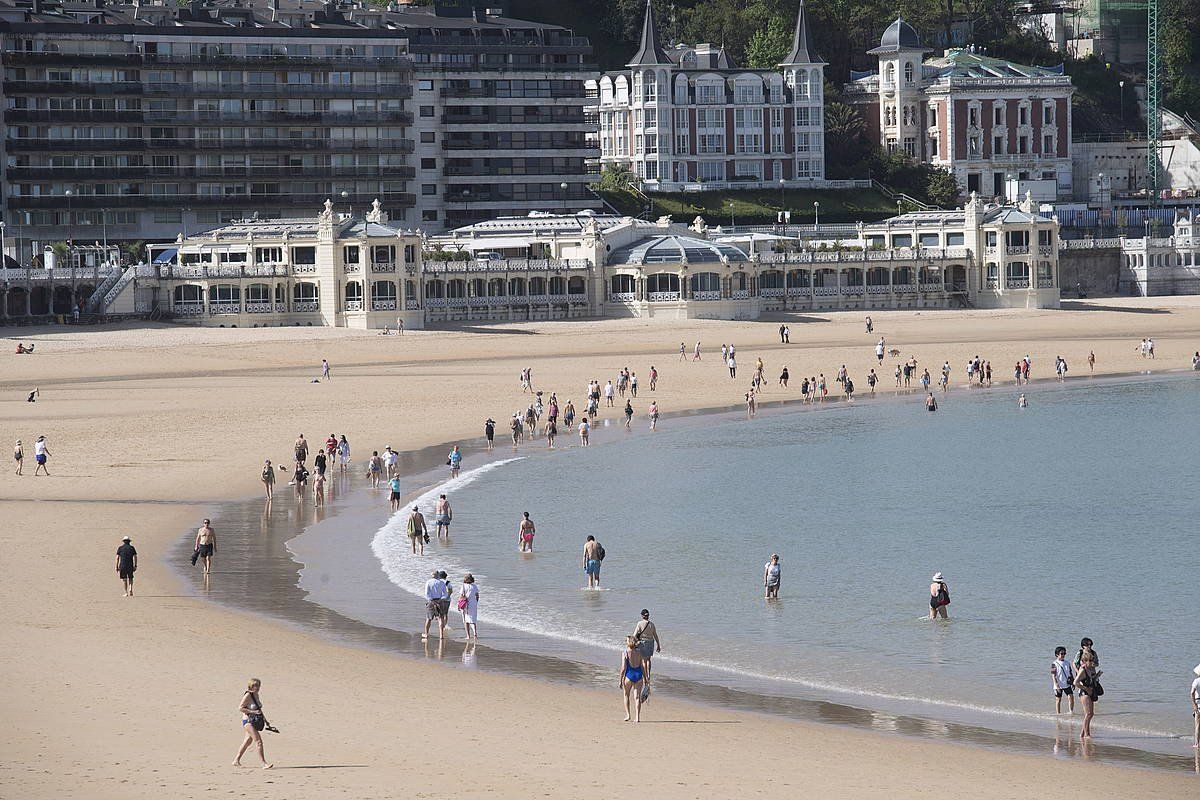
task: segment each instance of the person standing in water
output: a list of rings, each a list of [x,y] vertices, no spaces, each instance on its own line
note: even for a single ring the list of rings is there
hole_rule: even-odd
[[[427,529],[425,520],[423,516],[419,511],[418,506],[414,506],[407,521],[407,533],[410,539],[413,554],[423,555],[423,549],[425,541],[427,537]]]
[[[648,665],[643,662],[643,658],[637,646],[636,636],[626,636],[626,648],[623,653],[620,670],[619,686],[622,692],[625,714],[624,721],[629,722],[632,718],[634,722],[640,722],[640,712],[642,701],[643,690],[647,675]]]
[[[436,533],[439,539],[443,536],[449,537],[449,528],[453,517],[453,513],[451,505],[447,498],[446,494],[441,494],[435,506],[435,519]]]
[[[261,480],[264,485],[265,493],[265,498],[268,500],[272,499],[275,480],[274,468],[270,459],[266,459],[261,474]]]
[[[778,554],[772,554],[769,561],[765,564],[764,575],[765,598],[769,599],[777,599],[781,581],[781,571],[780,558]]]
[[[401,479],[396,475],[388,480],[389,496],[389,502],[390,510],[394,512],[399,510],[401,503],[402,496],[401,489]]]
[[[495,421],[490,417],[485,420],[485,437],[487,442],[486,451],[491,452],[494,447]]]
[[[587,588],[591,589],[600,588],[600,571],[604,554],[603,549],[593,535],[588,535],[583,550],[583,566],[588,582]]]
[[[350,461],[350,446],[344,434],[340,436],[337,446],[337,450],[340,468],[344,474]]]
[[[585,416],[581,421],[578,429],[581,446],[589,446],[590,426],[588,419]]]
[[[636,625],[633,636],[637,644],[637,648],[645,663],[645,678],[648,686],[652,658],[655,653],[661,653],[661,644],[654,623],[650,621],[650,613],[648,609],[642,609],[640,613],[641,619]]]
[[[1091,725],[1095,712],[1095,703],[1104,692],[1099,679],[1103,672],[1098,669],[1098,659],[1094,652],[1086,652],[1083,656],[1076,674],[1074,685],[1079,691],[1084,713],[1080,737],[1082,741],[1091,737]]]
[[[262,763],[262,769],[270,769],[274,766],[265,759],[264,746],[261,733],[269,724],[263,712],[263,708],[258,696],[261,686],[261,680],[254,678],[249,681],[238,710],[242,715],[242,726],[245,733],[245,737],[237,753],[233,766],[240,767],[242,757],[253,743]]]
[[[196,535],[194,543],[195,549],[203,566],[203,574],[207,576],[211,570],[211,564],[216,548],[216,536],[209,519],[205,518]]]
[[[1067,650],[1064,646],[1055,647],[1054,658],[1051,664],[1050,672],[1055,695],[1055,714],[1061,714],[1062,698],[1067,696],[1070,713],[1074,713],[1074,689],[1075,671],[1071,663],[1066,660]]]
[[[459,592],[458,607],[462,616],[464,627],[468,640],[475,640],[477,636],[477,616],[479,597],[479,590],[472,574],[468,573],[464,578]]]
[[[1190,690],[1190,697],[1195,728],[1193,749],[1200,749],[1200,665],[1197,665],[1193,671],[1196,677],[1192,682]]]
[[[937,618],[948,619],[946,608],[950,602],[950,598],[947,585],[942,574],[938,572],[933,575],[930,587],[929,614],[929,619],[933,620]]]
[[[1027,408],[1028,403],[1027,402],[1026,396],[1024,393],[1020,393],[1018,400],[1018,404],[1019,408]]]
[[[518,537],[520,545],[520,552],[525,553],[533,553],[533,542],[536,530],[534,523],[530,518],[529,512],[525,511],[519,526]]]
[[[448,455],[447,463],[450,467],[450,477],[455,478],[460,475],[462,455],[459,445],[455,444]]]
[[[1087,359],[1089,366],[1089,371],[1094,371],[1095,359],[1096,361],[1094,351],[1089,351],[1088,359]]]
[[[935,396],[930,391],[927,395],[925,405],[927,411],[934,412],[938,410],[938,405]]]

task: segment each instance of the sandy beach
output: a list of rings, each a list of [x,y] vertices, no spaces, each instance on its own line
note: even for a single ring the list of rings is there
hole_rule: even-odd
[[[260,794],[291,798],[424,796],[505,797],[651,794],[669,798],[767,795],[789,790],[835,796],[1039,798],[1083,789],[1092,797],[1175,798],[1195,795],[1196,776],[1025,755],[747,714],[658,697],[643,726],[623,725],[616,685],[593,689],[463,670],[343,645],[193,596],[165,560],[220,501],[257,495],[262,458],[289,463],[292,442],[300,431],[315,445],[332,431],[349,437],[357,464],[385,444],[406,451],[480,434],[487,415],[501,422],[523,405],[518,374],[531,366],[534,386],[577,401],[590,378],[606,380],[627,365],[643,380],[642,414],[651,364],[661,373],[655,397],[664,413],[739,404],[756,356],[766,361],[767,403],[786,395],[773,384],[785,364],[794,378],[788,397],[799,396],[799,377],[847,367],[862,394],[870,366],[890,392],[893,358],[879,370],[872,350],[878,335],[934,373],[949,359],[955,396],[970,356],[992,360],[996,384],[1010,383],[1013,362],[1029,353],[1035,378],[1049,378],[1057,354],[1069,361],[1071,381],[1086,377],[1088,350],[1096,353],[1096,374],[1189,369],[1200,342],[1200,297],[1069,301],[1061,311],[874,312],[875,336],[865,334],[861,312],[790,317],[791,345],[779,344],[779,323],[617,321],[501,324],[391,336],[318,328],[202,329],[155,325],[109,329],[6,329],[0,395],[0,438],[23,440],[27,456],[24,476],[13,476],[11,459],[0,480],[0,596],[8,613],[2,637],[0,797],[160,798]],[[272,771],[229,766],[241,737],[236,705],[250,676],[260,677],[267,714],[284,732],[266,739]],[[131,536],[141,558],[135,599],[122,598],[112,556],[124,534]],[[723,380],[718,348],[733,340],[746,379]],[[32,445],[40,433],[49,441],[51,477],[33,477]],[[679,344],[699,341],[703,363],[679,362]],[[212,581],[240,571],[218,551]],[[1154,337],[1158,358],[1142,359],[1136,344]],[[313,384],[323,357],[332,365],[332,381]],[[35,356],[13,355],[17,341],[38,342]],[[293,502],[282,483],[275,503]],[[24,402],[36,386],[39,402]]]

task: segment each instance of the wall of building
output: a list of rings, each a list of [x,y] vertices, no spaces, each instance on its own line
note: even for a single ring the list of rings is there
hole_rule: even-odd
[[[1089,297],[1115,296],[1119,294],[1119,280],[1121,268],[1121,252],[1119,247],[1107,249],[1079,250],[1063,250],[1059,252],[1059,270],[1061,290],[1064,297],[1077,297],[1080,289]]]
[[[1073,145],[1072,168],[1074,179],[1074,199],[1081,202],[1097,202],[1100,198],[1095,196],[1098,190],[1097,176],[1102,173],[1105,177],[1105,186],[1111,194],[1110,200],[1120,194],[1144,189],[1146,185],[1147,146],[1145,140],[1113,142],[1077,142]],[[1160,180],[1166,188],[1195,188],[1200,185],[1200,148],[1190,138],[1163,140]]]

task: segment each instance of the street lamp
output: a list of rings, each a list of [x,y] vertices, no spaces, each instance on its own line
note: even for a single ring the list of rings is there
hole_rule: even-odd
[[[731,200],[728,204],[730,213],[730,221],[731,234],[735,226],[734,209],[734,204]]]
[[[74,194],[73,190],[69,188],[65,190],[64,195],[67,200],[68,208],[67,231],[68,235],[67,240],[69,246],[73,246],[73,238],[71,235],[71,230],[73,226],[72,198]]]
[[[902,201],[898,199],[896,202],[897,206],[897,216],[901,216],[902,212],[901,208],[902,204]]]
[[[820,205],[819,201],[814,201],[813,205],[814,207],[814,228],[815,230],[819,229],[819,209]]]
[[[567,192],[568,194],[569,185],[564,181],[559,183],[559,187],[562,193],[562,199],[565,210],[568,197]]]
[[[340,196],[343,201],[347,202],[349,215],[351,217],[353,217],[353,213],[352,206],[349,202],[350,194],[348,190],[343,190],[340,192]]]
[[[781,204],[780,209],[781,213],[786,210],[785,189],[786,185],[786,181],[784,178],[780,178],[778,181],[781,193]]]
[[[1125,83],[1124,79],[1119,81],[1120,95],[1120,117],[1122,122],[1122,126],[1124,126],[1124,91]]]
[[[0,220],[0,271],[3,275],[3,284],[6,290],[8,278],[7,273],[7,259],[5,241],[5,223]],[[7,303],[7,297],[5,297],[5,303]]]

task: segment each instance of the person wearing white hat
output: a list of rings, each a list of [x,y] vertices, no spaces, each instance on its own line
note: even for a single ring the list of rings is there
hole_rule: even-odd
[[[1190,698],[1193,706],[1194,726],[1194,740],[1193,749],[1200,749],[1200,664],[1194,668],[1194,673],[1197,677],[1193,681],[1191,685]]]
[[[36,464],[34,476],[38,476],[40,472],[44,472],[46,476],[50,475],[46,466],[48,458],[51,454],[46,445],[44,436],[38,436],[35,445],[35,458]]]
[[[933,620],[940,616],[943,619],[948,619],[946,608],[950,603],[950,599],[947,585],[941,572],[936,572],[932,577],[932,582],[930,586],[929,619]]]
[[[21,440],[19,438],[15,443],[13,456],[16,464],[15,475],[22,475],[23,461],[23,448]]]

